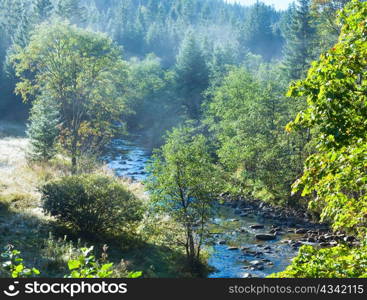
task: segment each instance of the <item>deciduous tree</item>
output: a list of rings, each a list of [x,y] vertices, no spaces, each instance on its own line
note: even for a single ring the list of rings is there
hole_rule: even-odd
[[[70,155],[72,160],[73,172],[76,172],[78,157],[91,151],[97,151],[110,140],[118,128],[120,117],[126,108],[124,95],[127,73],[127,66],[121,58],[121,50],[105,35],[77,28],[66,23],[56,23],[52,24],[41,24],[32,35],[29,45],[23,49],[18,49],[18,53],[13,58],[17,75],[21,81],[17,84],[16,92],[20,94],[25,101],[30,101],[42,95],[46,95],[54,100],[60,115],[60,142]]]

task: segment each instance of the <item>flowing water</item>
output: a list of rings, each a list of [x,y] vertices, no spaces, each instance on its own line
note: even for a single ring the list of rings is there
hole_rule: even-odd
[[[222,206],[218,209],[218,215],[210,224],[211,237],[207,242],[207,247],[210,253],[209,264],[216,270],[208,276],[211,278],[241,278],[250,276],[255,277],[264,277],[272,273],[281,271],[289,264],[291,259],[296,255],[297,250],[284,241],[295,237],[293,234],[286,233],[272,241],[260,241],[255,238],[255,235],[261,233],[267,233],[272,229],[273,221],[261,218],[254,213],[244,217],[236,215],[233,208]],[[150,156],[150,151],[136,143],[126,140],[115,140],[111,145],[111,149],[105,159],[118,176],[124,177],[128,177],[134,180],[141,181],[146,177],[145,166]],[[260,224],[265,227],[261,229],[251,229],[249,225]]]

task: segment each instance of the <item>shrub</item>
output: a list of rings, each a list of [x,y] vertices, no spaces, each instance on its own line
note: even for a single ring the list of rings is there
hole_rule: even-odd
[[[90,234],[119,234],[123,232],[130,232],[142,218],[142,202],[138,199],[121,184],[116,180],[111,177],[93,174],[91,175],[79,175],[69,176],[49,182],[41,188],[43,208],[45,212],[51,215],[66,225],[83,233]]]
[[[93,250],[93,246],[89,248],[80,248],[81,254],[76,259],[68,261],[68,267],[71,273],[64,277],[71,278],[114,278],[114,269],[113,271],[114,264],[106,261],[107,256],[105,251],[107,250],[106,244],[103,248],[105,261],[98,261],[95,256],[91,253]],[[142,271],[137,271],[135,272],[127,272],[124,277],[131,278],[138,278],[142,276]]]
[[[76,259],[69,259],[67,263],[70,274],[63,276],[66,278],[114,278],[118,275],[128,278],[138,278],[142,276],[142,271],[136,271],[128,272],[125,268],[123,272],[116,272],[117,268],[114,264],[107,261],[107,248],[106,244],[103,248],[103,253],[101,259],[98,261],[92,253],[94,247],[77,249],[80,254]],[[37,268],[27,268],[23,263],[24,259],[20,256],[21,252],[15,249],[12,245],[7,245],[3,253],[1,253],[0,266],[0,277],[9,278],[25,278],[34,277],[40,275],[41,273]]]
[[[268,277],[279,278],[367,278],[367,246],[365,245],[361,247],[351,248],[342,245],[330,248],[318,249],[308,245],[301,247],[298,256],[294,258],[291,265],[287,267],[285,271],[274,274]]]
[[[38,275],[41,273],[35,268],[29,268],[24,265],[23,260],[20,256],[21,252],[15,249],[12,245],[5,246],[5,251],[1,254],[0,277],[17,278],[22,277],[20,278],[33,277]]]

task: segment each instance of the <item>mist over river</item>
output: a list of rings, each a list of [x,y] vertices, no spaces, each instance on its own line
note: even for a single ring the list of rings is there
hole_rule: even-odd
[[[255,209],[247,208],[248,214],[241,214],[229,205],[223,205],[218,208],[218,215],[212,221],[210,225],[211,237],[205,242],[210,253],[209,264],[216,270],[208,276],[211,278],[232,278],[255,277],[264,277],[272,273],[281,271],[288,265],[297,252],[297,248],[289,242],[292,238],[296,238],[295,233],[290,233],[291,229],[275,223],[273,219],[267,219],[258,214]],[[117,139],[112,142],[108,153],[104,158],[107,162],[109,167],[114,170],[118,176],[131,178],[133,180],[142,181],[146,177],[145,166],[151,155],[151,151],[147,149],[139,143],[128,140]],[[266,241],[258,240],[255,236],[258,234],[268,234],[274,228],[279,229],[279,233],[274,240]],[[257,229],[251,228],[255,223],[259,225]]]

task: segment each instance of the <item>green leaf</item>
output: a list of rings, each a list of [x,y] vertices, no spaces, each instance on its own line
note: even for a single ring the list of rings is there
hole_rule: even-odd
[[[73,270],[78,269],[81,265],[80,261],[76,260],[69,260],[68,263],[69,270]]]
[[[32,272],[36,275],[40,275],[40,271],[38,269],[34,268],[32,268]]]
[[[143,273],[142,271],[135,271],[137,272],[132,272],[128,274],[128,278],[135,278],[133,279],[141,277]]]

